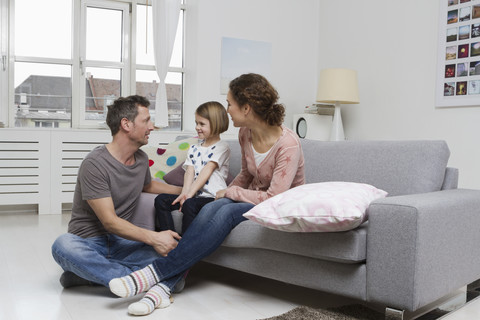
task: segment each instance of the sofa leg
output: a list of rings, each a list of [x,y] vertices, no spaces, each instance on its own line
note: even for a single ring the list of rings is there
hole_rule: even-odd
[[[466,300],[467,302],[472,300],[480,296],[480,280],[477,280],[467,285],[466,294]]]
[[[476,291],[480,288],[480,279],[477,280],[467,285],[467,292]]]
[[[403,310],[399,310],[387,307],[386,306],[385,313],[385,320],[403,320],[404,312]]]

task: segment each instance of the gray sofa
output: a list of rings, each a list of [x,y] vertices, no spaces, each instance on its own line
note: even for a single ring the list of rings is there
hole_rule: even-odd
[[[372,202],[368,210],[368,221],[352,231],[329,233],[293,233],[271,230],[251,221],[246,221],[237,226],[218,249],[204,260],[210,263],[285,282],[352,298],[382,306],[399,310],[399,320],[403,311],[413,312],[480,278],[480,190],[457,189],[458,170],[447,166],[450,152],[445,141],[353,141],[329,142],[302,140],[307,183],[333,181],[345,181],[367,183],[389,192],[388,197]],[[153,229],[153,194],[142,194],[135,219],[137,225]],[[239,146],[236,141],[229,141],[232,151],[230,172],[234,175],[239,172],[241,160]]]

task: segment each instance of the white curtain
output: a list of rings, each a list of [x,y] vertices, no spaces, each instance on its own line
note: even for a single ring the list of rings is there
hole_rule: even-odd
[[[180,12],[181,0],[152,0],[153,37],[154,54],[156,70],[160,80],[156,95],[155,114],[155,126],[160,127],[164,127],[168,126],[168,113],[166,89],[165,80],[170,62],[174,44]]]

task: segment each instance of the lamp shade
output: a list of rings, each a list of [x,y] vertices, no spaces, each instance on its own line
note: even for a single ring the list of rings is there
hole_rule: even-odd
[[[349,104],[355,104],[359,103],[359,98],[357,76],[356,70],[336,68],[332,68],[330,69],[325,69],[320,72],[320,76],[317,94],[317,102],[329,103],[336,104],[334,103]]]

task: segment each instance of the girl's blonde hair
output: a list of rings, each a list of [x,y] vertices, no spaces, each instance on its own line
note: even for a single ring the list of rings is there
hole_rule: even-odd
[[[216,101],[211,101],[201,104],[196,110],[196,114],[208,120],[209,120],[211,133],[215,135],[220,134],[228,130],[229,122],[228,116],[226,111],[223,105]]]

